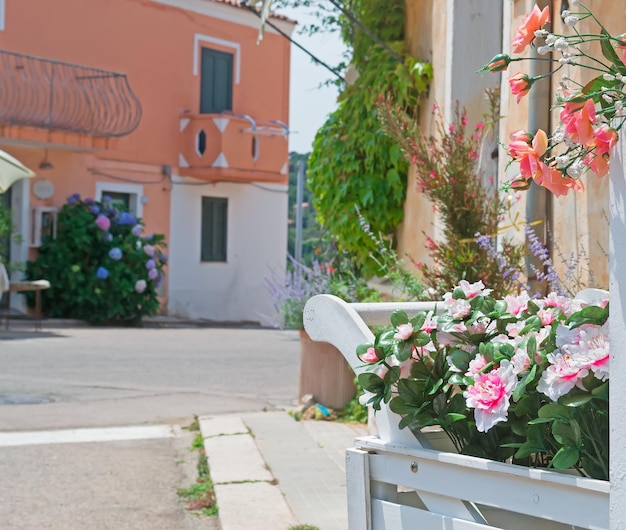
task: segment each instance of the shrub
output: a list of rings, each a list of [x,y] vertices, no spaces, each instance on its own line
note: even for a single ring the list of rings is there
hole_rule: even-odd
[[[44,278],[50,281],[52,287],[42,293],[42,305],[49,317],[77,318],[95,324],[119,324],[138,325],[143,317],[155,314],[159,306],[156,290],[161,280],[167,257],[162,250],[166,245],[162,235],[143,236],[143,222],[127,212],[117,210],[106,197],[101,203],[88,198],[83,201],[77,194],[70,197],[58,214],[56,239],[48,238],[43,242],[36,260],[27,264],[27,277],[34,279]]]

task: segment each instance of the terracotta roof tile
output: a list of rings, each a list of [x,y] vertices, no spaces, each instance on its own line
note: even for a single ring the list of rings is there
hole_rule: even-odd
[[[219,3],[227,4],[232,6],[241,8],[246,9],[246,7],[241,4],[241,0],[210,0]],[[296,23],[296,21],[289,18],[284,15],[279,14],[272,12],[270,15],[271,18],[279,20],[283,20],[289,22]]]

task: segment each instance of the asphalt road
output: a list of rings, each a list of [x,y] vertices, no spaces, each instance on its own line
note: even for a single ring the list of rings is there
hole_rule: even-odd
[[[10,331],[0,330],[0,528],[4,530],[54,529],[58,530],[218,530],[216,518],[198,518],[187,512],[176,491],[195,483],[197,454],[190,449],[195,434],[185,429],[196,416],[268,410],[291,406],[297,397],[299,358],[298,332],[259,329],[209,328],[52,328],[44,323],[44,332],[34,333],[31,325],[12,323]],[[150,439],[140,434],[162,424],[165,435]],[[123,427],[121,436],[113,441],[106,437]]]
[[[265,329],[203,328],[44,328],[44,332],[34,333],[28,328],[18,331],[0,331],[0,431],[139,424],[159,422],[164,423],[200,415],[263,410],[292,405],[298,394],[299,340],[297,332]]]

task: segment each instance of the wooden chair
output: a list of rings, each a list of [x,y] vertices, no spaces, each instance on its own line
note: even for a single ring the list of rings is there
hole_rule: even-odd
[[[385,405],[376,415],[375,420],[377,434],[355,439],[355,447],[346,449],[346,462],[349,530],[409,529],[418,528],[443,530],[506,529],[519,530],[536,529],[609,528],[609,482],[492,461],[433,449],[424,431],[416,434],[407,429],[398,429],[400,418]],[[419,311],[434,309],[434,303],[403,303],[349,304],[332,295],[316,295],[307,302],[304,313],[305,329],[312,339],[331,343],[340,350],[357,375],[366,369],[354,353],[359,344],[372,342],[375,337],[368,326],[387,324],[393,309],[403,309],[410,316]]]
[[[11,293],[16,292],[35,292],[35,308],[34,312],[35,326],[35,330],[40,331],[41,329],[42,312],[41,305],[41,291],[50,288],[50,282],[44,279],[29,281],[13,281],[9,280],[5,265],[0,262],[0,295],[3,291],[7,293],[7,308],[4,313],[5,321],[5,329],[9,328],[9,318],[11,303]]]

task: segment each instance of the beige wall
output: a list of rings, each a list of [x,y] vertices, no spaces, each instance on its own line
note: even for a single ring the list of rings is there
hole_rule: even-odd
[[[566,269],[559,257],[559,253],[567,259],[578,256],[583,263],[593,263],[594,286],[607,288],[608,284],[608,178],[599,178],[591,174],[584,177],[586,189],[584,193],[571,193],[566,197],[549,197],[547,210],[529,221],[548,223],[554,242],[554,261],[561,273]],[[431,61],[434,69],[434,78],[429,95],[422,108],[421,123],[424,131],[431,127],[431,110],[433,103],[445,102],[450,85],[454,86],[456,69],[452,67],[451,53],[446,51],[446,44],[454,40],[447,33],[451,27],[449,10],[456,0],[407,0],[407,35],[410,51],[415,57]],[[432,208],[416,189],[411,171],[405,207],[405,220],[399,231],[399,252],[409,254],[414,261],[428,261],[424,246],[424,232],[431,236],[437,236]],[[511,132],[521,129],[529,130],[529,96],[523,98],[519,104],[510,94],[507,77],[519,71],[529,73],[529,62],[513,63],[500,79],[494,75],[494,83],[501,83],[501,120],[499,130],[500,144],[508,144]],[[535,0],[503,0],[502,45],[498,51],[509,53],[511,40],[523,17],[532,10]],[[614,35],[624,31],[624,2],[600,0],[589,0],[585,2]],[[555,88],[560,78],[542,87],[536,84],[533,90],[549,90],[544,110],[539,110],[540,118],[549,116],[548,133],[558,124],[558,111],[550,112],[550,106],[555,98]],[[516,165],[512,164],[507,168],[510,159],[503,147],[500,147],[498,175],[501,184],[519,173]],[[522,192],[509,194],[512,218],[525,219],[528,194]],[[551,10],[555,32],[564,33],[560,16],[561,0],[552,0]],[[521,242],[524,238],[523,224],[519,223],[502,233]],[[583,32],[592,29],[593,23],[585,20],[578,29]],[[467,38],[467,47],[472,48],[472,38]],[[468,78],[466,83],[476,83],[476,79]],[[581,279],[585,283],[588,279],[583,272]],[[490,59],[490,55],[484,57],[484,64]]]

